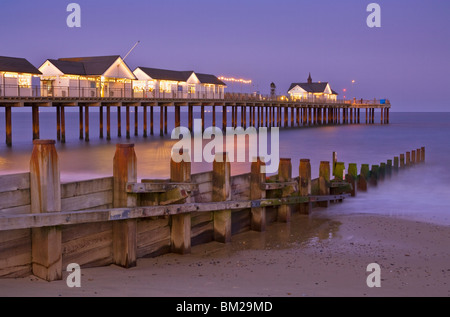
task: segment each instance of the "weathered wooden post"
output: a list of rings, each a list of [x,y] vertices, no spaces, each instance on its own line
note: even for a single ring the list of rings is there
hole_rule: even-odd
[[[191,252],[191,213],[184,213],[180,214],[171,216],[171,248],[172,252],[182,254],[187,254]],[[187,183],[191,182],[191,162],[185,162],[187,161],[176,162],[171,158],[170,171],[170,176],[171,182],[183,183]],[[190,155],[187,152],[186,155]]]
[[[128,106],[126,106],[126,139],[130,139],[130,107]]]
[[[425,161],[425,147],[422,147],[421,150],[421,160],[423,164]]]
[[[30,164],[31,213],[35,214],[42,213],[52,213],[61,211],[61,196],[60,175],[59,162],[54,140],[35,140],[33,143],[33,149]],[[62,279],[62,239],[61,228],[57,226],[50,226],[52,227],[31,228],[32,236],[32,271],[34,275],[45,280],[50,281],[58,280]]]
[[[147,104],[144,104],[143,107],[143,136],[145,139],[148,135],[148,108]]]
[[[292,180],[292,166],[290,158],[281,158],[279,163],[278,176],[278,182],[288,182]],[[291,218],[291,205],[282,205],[278,207],[277,220],[279,222],[290,222]],[[282,193],[281,196],[282,198],[290,196],[294,191],[291,186],[287,186],[282,189]]]
[[[308,159],[302,159],[300,160],[299,171],[299,190],[300,196],[304,196],[305,197],[311,194],[311,169],[310,160]],[[304,203],[300,205],[300,213],[305,214],[310,214],[312,210],[312,203]]]
[[[134,144],[117,144],[113,164],[113,208],[133,207],[137,206],[137,194],[128,194],[126,190],[127,183],[137,182],[137,160],[134,148]],[[128,219],[113,222],[113,260],[115,264],[127,268],[136,266],[137,242],[137,223],[136,219]]]
[[[134,136],[138,136],[138,132],[139,126],[138,128],[139,122],[139,107],[137,106],[135,106],[134,117]]]
[[[358,181],[358,190],[361,191],[366,192],[367,190],[367,185],[369,178],[370,180],[370,175],[369,164],[362,164]]]
[[[104,125],[103,106],[102,104],[99,108],[99,138],[102,139],[104,138]]]
[[[57,128],[57,141],[60,141],[61,137],[61,115],[60,106],[58,105],[56,106],[56,110]],[[5,115],[7,110],[8,107],[5,108]]]
[[[150,106],[150,134],[153,135],[154,135],[154,106],[152,106],[154,105]]]
[[[225,104],[222,108],[222,130],[225,131],[226,131],[227,123],[227,107]]]
[[[393,169],[395,173],[398,173],[399,169],[399,157],[395,156],[397,157],[394,157],[394,167]]]
[[[343,162],[337,162],[335,166],[335,170],[333,176],[334,176],[336,180],[340,180],[341,181],[345,179],[345,163]]]
[[[417,151],[413,150],[411,152],[411,165],[415,165],[416,163],[416,152]]]
[[[416,163],[419,163],[417,164],[421,163],[421,149],[418,148],[416,151]]]
[[[351,184],[352,188],[351,192],[351,196],[354,197],[356,196],[357,185],[356,182],[358,178],[357,165],[356,163],[350,163],[348,169],[348,178],[350,179],[346,180]]]
[[[411,164],[411,154],[410,152],[406,152],[406,167],[409,167]]]
[[[370,181],[370,185],[375,186],[377,186],[378,182],[379,172],[379,165],[372,165]]]
[[[332,175],[334,175],[337,161],[338,161],[337,154],[337,152],[333,152],[332,155]]]
[[[392,160],[387,160],[386,169],[386,175],[388,179],[391,178],[392,174],[392,170],[393,162]]]
[[[379,168],[379,177],[380,181],[383,181],[385,179],[386,171],[386,163],[382,162],[384,163],[380,163]]]
[[[213,186],[212,201],[215,202],[231,201],[231,167],[227,153],[216,153],[215,160],[213,163]],[[213,216],[214,240],[223,243],[227,243],[231,242],[231,210],[222,210],[218,211],[214,211]]]
[[[330,162],[328,161],[322,161],[320,162],[319,173],[319,195],[327,196],[330,195]],[[329,207],[329,201],[324,201],[317,204],[321,207],[325,207],[325,208]]]
[[[405,166],[405,154],[400,154],[400,169],[403,169]]]
[[[266,191],[261,187],[265,185],[266,179],[266,174],[260,170],[266,165],[258,156],[257,160],[251,163],[251,169],[250,192],[250,200],[258,200],[266,198]],[[255,231],[263,232],[266,228],[266,207],[252,207],[251,210],[251,229]]]

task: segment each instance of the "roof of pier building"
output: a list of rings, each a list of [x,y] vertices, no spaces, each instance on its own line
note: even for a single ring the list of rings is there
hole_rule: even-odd
[[[110,56],[80,57],[70,58],[49,59],[40,67],[41,71],[45,65],[50,63],[60,71],[64,75],[93,76],[100,76],[116,78],[136,79],[133,73],[123,60],[120,55],[112,55]],[[120,65],[122,69],[119,69]],[[117,66],[117,69],[114,67]]]
[[[20,73],[40,75],[42,74],[39,70],[24,58],[9,57],[1,56],[0,57],[0,72],[5,72]]]
[[[190,79],[196,82],[203,84],[208,84],[221,85],[226,86],[226,84],[218,79],[215,75],[197,73],[193,71],[178,71],[155,68],[142,67],[138,67],[134,72],[139,78],[140,76],[136,74],[139,70],[145,74],[148,78],[147,79],[160,80],[182,82],[188,82]]]
[[[292,83],[289,89],[288,88],[288,93],[292,90],[298,86],[306,92],[311,93],[327,93],[331,92],[331,94],[338,95],[337,91],[332,90],[328,82],[312,82],[311,74],[309,72],[309,76],[306,83]]]

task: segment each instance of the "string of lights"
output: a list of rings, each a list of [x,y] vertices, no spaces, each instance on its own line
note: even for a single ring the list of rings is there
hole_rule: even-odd
[[[225,77],[221,76],[223,77],[219,77],[219,80],[227,82],[236,82],[244,84],[251,84],[252,82],[252,80],[239,79],[231,77],[232,78]]]

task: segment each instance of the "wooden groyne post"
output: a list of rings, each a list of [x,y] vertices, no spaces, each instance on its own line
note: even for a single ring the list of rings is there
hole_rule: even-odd
[[[300,196],[307,196],[311,194],[311,167],[310,160],[308,159],[302,159],[300,160],[299,171],[299,190]],[[312,203],[302,203],[304,204],[300,204],[300,213],[303,214],[310,214],[312,210]]]
[[[330,162],[328,161],[322,161],[320,162],[319,171],[319,195],[323,195],[327,196],[330,195]],[[325,208],[329,207],[329,201],[324,201],[317,204],[321,207],[325,207]]]
[[[214,202],[231,201],[231,165],[228,159],[227,153],[216,153],[215,160],[213,163],[213,186],[212,201]],[[232,237],[231,226],[232,221],[231,214],[231,210],[221,210],[219,211],[214,211],[213,216],[214,240],[219,242],[226,243],[231,242],[231,235]]]
[[[171,248],[172,252],[180,254],[187,254],[191,252],[191,213],[182,213],[184,214],[172,215],[171,218]],[[178,183],[191,183],[191,163],[184,160],[180,162],[176,162],[171,158],[170,171],[170,176],[171,182]],[[189,155],[188,153],[184,153],[185,155]]]
[[[61,212],[61,197],[60,174],[59,162],[54,140],[34,140],[32,154],[30,162],[30,180],[31,202],[31,214]],[[57,226],[50,226],[52,227],[32,228],[32,271],[34,275],[47,281],[62,280],[62,237],[61,228]]]
[[[290,158],[281,158],[280,160],[278,172],[278,182],[290,182],[292,179],[292,166]],[[277,220],[279,222],[291,222],[291,205],[282,205],[278,207]],[[295,191],[291,186],[286,186],[281,192],[281,198],[287,197]]]
[[[362,164],[361,166],[360,173],[358,181],[358,190],[363,192],[367,191],[367,185],[370,178],[370,175],[369,164]]]
[[[261,171],[261,168],[266,164],[258,157],[255,161],[251,163],[251,168],[250,191],[250,200],[257,200],[266,198],[266,191],[262,187],[266,181],[266,174]],[[262,232],[264,232],[266,228],[266,207],[251,207],[251,230]]]
[[[127,193],[127,183],[137,182],[137,160],[134,148],[134,144],[117,144],[113,165],[113,204],[114,208],[133,207],[137,206],[137,194]],[[113,222],[113,260],[115,264],[127,268],[136,266],[137,233],[137,223],[136,219],[129,219]]]
[[[350,163],[348,169],[348,178],[350,179],[346,180],[351,184],[352,187],[351,192],[351,196],[354,197],[356,196],[357,184],[358,175],[357,168],[357,164],[355,163]]]

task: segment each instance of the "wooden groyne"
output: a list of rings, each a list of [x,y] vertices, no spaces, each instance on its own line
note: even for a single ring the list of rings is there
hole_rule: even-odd
[[[0,97],[0,107],[5,108],[5,141],[8,146],[13,144],[12,125],[12,109],[25,107],[31,109],[32,127],[32,140],[39,139],[41,127],[39,119],[39,111],[43,108],[55,109],[56,125],[56,141],[66,143],[66,109],[77,109],[79,114],[79,139],[90,142],[90,111],[99,111],[99,138],[110,140],[112,136],[111,117],[113,108],[117,117],[116,136],[122,138],[122,116],[125,111],[125,137],[130,140],[133,131],[135,136],[141,134],[145,138],[158,132],[154,130],[155,113],[159,112],[159,136],[168,135],[168,120],[173,120],[175,128],[180,126],[182,109],[187,109],[188,127],[193,132],[193,113],[196,108],[201,114],[202,128],[205,129],[205,108],[210,106],[212,114],[211,126],[220,127],[217,117],[218,112],[222,114],[222,128],[229,126],[228,117],[231,112],[231,127],[278,127],[282,128],[350,124],[375,124],[375,108],[380,110],[380,124],[389,124],[390,100],[322,100],[318,99],[313,101],[303,100],[296,100],[281,96],[262,98],[253,95],[239,94],[226,94],[223,99],[136,98],[108,98],[32,97]],[[130,125],[131,111],[134,111],[134,128]],[[365,111],[365,122],[361,117],[361,110]],[[169,113],[173,114],[173,118],[169,118]]]
[[[229,243],[234,235],[250,230],[262,232],[272,222],[289,222],[293,213],[310,214],[314,207],[326,207],[356,194],[357,189],[363,191],[396,173],[400,170],[425,161],[425,148],[415,150],[415,160],[407,165],[401,165],[402,160],[395,156],[393,168],[389,159],[384,170],[374,164],[370,170],[367,164],[362,164],[360,175],[356,174],[356,164],[350,164],[347,172],[344,163],[338,161],[335,152],[331,162],[321,162],[318,179],[311,179],[311,165],[308,159],[299,160],[299,177],[292,177],[292,159],[281,159],[278,174],[269,177],[262,173],[263,160],[259,159],[251,164],[251,171],[247,174],[233,176],[225,154],[218,154],[210,172],[191,174],[191,163],[170,161],[170,179],[164,180],[144,179],[138,184],[137,159],[133,144],[118,144],[114,158],[113,177],[60,184],[59,160],[55,148],[55,141],[35,140],[30,162],[30,172],[26,173],[0,176],[0,277],[22,277],[32,274],[48,281],[61,279],[63,270],[71,263],[76,263],[83,267],[95,267],[113,264],[127,268],[135,266],[138,258],[152,257],[171,252],[182,254],[190,253],[192,246],[213,241]]]

